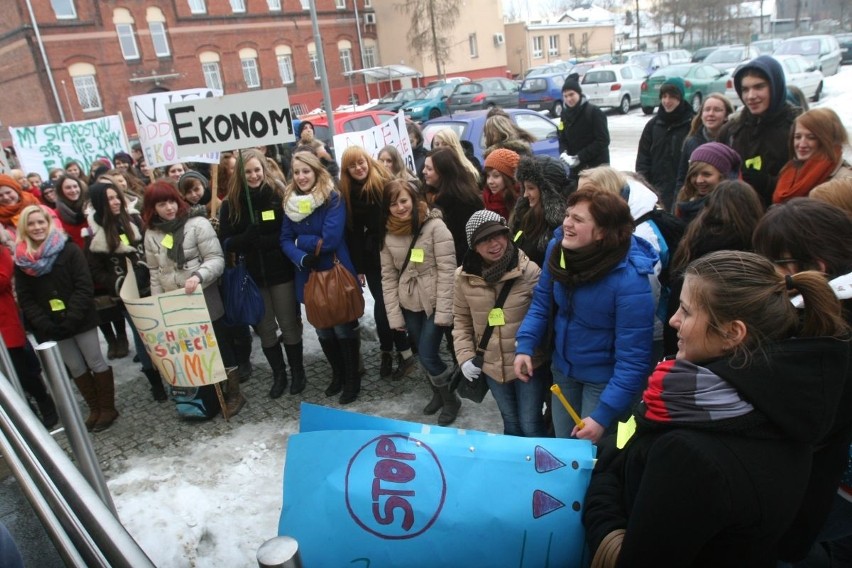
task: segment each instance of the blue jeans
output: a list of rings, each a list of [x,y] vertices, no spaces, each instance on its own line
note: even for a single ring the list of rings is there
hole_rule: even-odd
[[[488,376],[483,374],[486,378],[488,385],[501,413],[504,424],[504,435],[528,437],[546,437],[547,433],[542,413],[544,399],[541,379],[534,376],[526,383],[518,379],[505,383],[501,383]]]
[[[578,381],[572,377],[568,377],[561,373],[554,365],[552,369],[554,384],[558,384],[565,397],[581,418],[588,417],[597,407],[602,392],[606,386],[606,383],[598,384],[591,384]],[[569,438],[574,427],[575,423],[562,403],[554,393],[552,397],[552,413],[555,436],[559,438]],[[611,427],[606,430],[607,435],[612,428]]]
[[[434,313],[427,318],[425,312],[413,312],[403,308],[402,311],[408,333],[412,343],[418,346],[418,353],[421,365],[430,376],[437,377],[446,371],[448,367],[443,361],[439,354],[440,345],[444,334],[444,328],[434,324]]]
[[[342,339],[354,339],[356,336],[358,328],[358,320],[352,320],[354,321],[335,326],[331,328],[316,329],[316,334],[320,340],[330,340],[335,338]]]

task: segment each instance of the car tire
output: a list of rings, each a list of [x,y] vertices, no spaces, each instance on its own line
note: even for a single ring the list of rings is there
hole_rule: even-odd
[[[436,108],[431,108],[428,114],[428,119],[432,119],[437,118],[441,116],[441,112],[440,109]]]
[[[823,87],[823,82],[820,82],[811,100],[814,102],[818,102],[820,100],[821,94]]]
[[[554,103],[554,104],[550,112],[552,118],[560,118],[563,108],[563,104],[560,100]]]
[[[624,95],[621,100],[619,107],[620,114],[627,114],[630,109],[630,99],[629,95]]]
[[[645,115],[651,115],[654,111],[655,107],[647,106],[642,106],[642,110]]]
[[[697,113],[701,112],[702,97],[701,93],[695,93],[692,98],[691,103],[693,110]]]

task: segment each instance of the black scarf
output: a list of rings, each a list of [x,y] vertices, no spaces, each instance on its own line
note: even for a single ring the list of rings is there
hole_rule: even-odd
[[[82,224],[85,220],[85,214],[82,205],[82,199],[79,199],[75,202],[69,202],[63,199],[57,199],[57,204],[56,209],[62,222],[74,226]]]
[[[519,262],[519,249],[510,241],[504,254],[501,258],[494,263],[486,265],[483,261],[482,257],[473,249],[469,249],[464,259],[463,266],[463,270],[468,274],[480,276],[489,284],[496,284],[509,271],[517,267]]]
[[[185,225],[188,220],[193,217],[204,217],[206,213],[202,210],[190,210],[186,216],[178,217],[170,221],[164,221],[157,217],[157,220],[152,221],[152,227],[167,234],[171,234],[173,239],[173,243],[171,248],[167,249],[167,257],[174,262],[179,269],[183,268],[186,262],[184,246],[183,247],[185,237],[184,230]]]
[[[664,107],[660,105],[658,113],[659,119],[667,126],[675,125],[691,118],[694,112],[691,106],[685,101],[681,100],[679,106],[670,112],[666,112]]]
[[[548,262],[548,267],[555,280],[569,287],[574,287],[601,279],[626,257],[632,244],[629,238],[614,249],[603,249],[600,242],[587,246],[580,250],[569,250],[562,247],[560,242],[553,249]]]

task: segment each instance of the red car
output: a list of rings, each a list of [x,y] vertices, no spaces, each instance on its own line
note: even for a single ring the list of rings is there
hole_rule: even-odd
[[[378,111],[344,112],[337,112],[333,113],[335,129],[335,134],[351,132],[363,131],[393,119],[398,113],[380,110]],[[312,123],[314,127],[315,137],[324,140],[328,140],[328,122],[326,114],[318,114],[314,115],[303,115],[299,117],[299,122],[308,121]],[[297,124],[293,126],[298,130]]]

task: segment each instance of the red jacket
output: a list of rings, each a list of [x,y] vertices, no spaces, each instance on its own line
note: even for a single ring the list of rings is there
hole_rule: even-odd
[[[8,248],[0,245],[0,331],[7,348],[22,347],[27,339],[20,319],[18,306],[13,295],[13,284],[14,264],[12,255]]]

